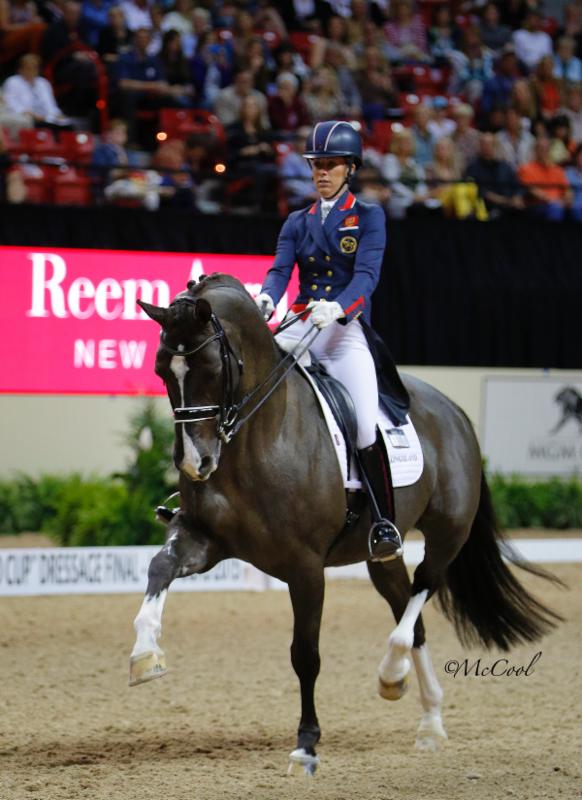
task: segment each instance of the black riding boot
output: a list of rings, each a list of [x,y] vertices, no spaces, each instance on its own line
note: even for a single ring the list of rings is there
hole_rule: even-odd
[[[364,484],[369,494],[374,522],[369,533],[369,548],[372,561],[388,561],[402,556],[402,540],[398,530],[392,521],[395,515],[392,487],[390,477],[390,466],[382,444],[377,442],[369,447],[358,451],[359,461],[364,473]]]

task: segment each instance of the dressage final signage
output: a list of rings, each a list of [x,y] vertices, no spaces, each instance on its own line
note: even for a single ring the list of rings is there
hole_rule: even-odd
[[[546,375],[519,378],[489,377],[484,381],[482,411],[483,449],[490,471],[507,474],[514,473],[535,476],[569,476],[582,473],[582,373],[568,377],[557,377]]]
[[[153,371],[154,356],[159,342],[159,329],[136,305],[138,299],[166,307],[174,296],[185,289],[188,281],[213,272],[224,272],[238,277],[253,296],[257,294],[272,259],[266,256],[163,253],[10,247],[0,247],[1,300],[0,327],[0,393],[107,394],[164,394],[163,384]],[[286,295],[279,305],[273,323],[280,320],[287,310]],[[293,292],[296,282],[288,291]]]

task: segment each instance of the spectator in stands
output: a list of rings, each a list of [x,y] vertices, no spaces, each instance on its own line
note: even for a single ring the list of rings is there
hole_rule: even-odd
[[[537,114],[536,102],[531,84],[527,79],[517,79],[512,89],[510,100],[511,106],[515,108],[522,120],[527,122],[532,123]]]
[[[199,38],[196,51],[190,62],[191,73],[198,105],[206,110],[214,110],[214,106],[220,91],[231,85],[232,81],[232,67],[227,44],[218,43],[216,32],[211,30],[202,34]]]
[[[26,188],[20,168],[13,168],[12,160],[6,149],[4,131],[0,126],[0,202],[5,201],[9,203],[22,203],[26,198]]]
[[[432,162],[434,153],[435,139],[429,128],[429,123],[432,116],[432,112],[429,106],[424,103],[420,103],[414,110],[414,123],[412,129],[415,145],[414,149],[416,161],[423,167]]]
[[[548,120],[548,134],[551,140],[550,149],[550,157],[553,162],[563,166],[570,162],[573,153],[575,149],[575,144],[572,139],[570,122],[567,116],[563,115],[557,115]]]
[[[187,106],[192,105],[194,90],[191,80],[189,65],[183,53],[181,35],[177,30],[168,30],[163,35],[160,59],[167,83],[171,86],[182,105]]]
[[[391,152],[381,160],[380,167],[382,177],[388,182],[390,190],[390,197],[388,201],[388,208],[390,216],[397,219],[405,217],[409,209],[417,204],[423,204],[428,197],[428,190],[425,180],[425,174],[423,169],[414,159],[414,138],[410,129],[402,127],[393,134],[391,145]]]
[[[393,48],[384,36],[383,30],[372,21],[368,20],[364,25],[363,38],[352,46],[357,61],[360,66],[366,51],[370,47],[377,49],[382,59],[390,63],[398,61],[399,53],[398,48]]]
[[[193,208],[195,203],[194,187],[191,175],[185,162],[185,143],[181,140],[170,140],[159,145],[152,158],[152,166],[160,176],[159,190],[160,207],[181,208]]]
[[[551,56],[553,51],[551,38],[547,33],[542,30],[542,17],[538,9],[529,9],[522,28],[513,32],[513,41],[518,59],[525,67],[528,71],[532,71],[544,56]]]
[[[2,92],[0,88],[0,130],[4,129],[10,138],[16,138],[18,133],[22,129],[34,127],[34,121],[29,114],[10,111],[5,102]]]
[[[26,115],[33,123],[35,127],[42,127],[71,128],[71,121],[63,114],[56,101],[51,84],[43,77],[39,76],[40,60],[36,54],[26,54],[20,58],[17,73],[6,80],[3,86],[4,101],[8,111],[14,114]]]
[[[428,33],[428,37],[429,51],[433,61],[436,66],[448,66],[451,53],[458,48],[461,34],[458,28],[454,23],[450,7],[446,4],[435,6],[434,15],[434,22]]]
[[[99,36],[97,48],[98,53],[106,63],[110,64],[118,60],[120,54],[128,51],[131,44],[131,34],[126,24],[123,12],[119,6],[115,5],[108,10],[108,23],[102,30]]]
[[[533,160],[521,166],[518,172],[519,179],[527,191],[527,206],[530,213],[547,220],[560,221],[564,219],[567,210],[571,202],[571,192],[565,172],[561,167],[553,163],[550,156],[550,141],[548,137],[540,136],[535,143]]]
[[[121,3],[121,8],[124,14],[127,26],[130,31],[134,33],[141,29],[152,29],[152,23],[149,4],[149,0],[124,0]]]
[[[524,127],[522,118],[516,107],[511,107],[506,110],[504,117],[504,126],[496,135],[496,145],[499,156],[516,170],[523,164],[531,160],[535,140],[528,126]]]
[[[262,122],[261,108],[253,95],[249,95],[242,100],[240,111],[240,121],[226,128],[229,173],[234,174],[236,179],[246,179],[245,189],[239,192],[236,200],[239,207],[243,205],[256,210],[268,210],[267,200],[271,191],[271,201],[274,188],[277,169],[275,163],[275,155],[270,128],[265,127]]]
[[[148,45],[147,52],[148,56],[158,56],[161,51],[164,31],[162,29],[164,15],[164,11],[161,5],[157,3],[153,3],[149,8],[151,23],[149,28],[150,36],[150,41]]]
[[[234,52],[234,62],[237,69],[241,69],[243,59],[245,56],[248,43],[255,39],[257,36],[255,29],[255,21],[253,15],[246,9],[242,8],[238,8],[235,13],[232,34],[232,40]]]
[[[280,73],[277,78],[277,92],[268,98],[268,111],[271,124],[274,130],[281,131],[293,131],[299,127],[309,125],[309,113],[305,104],[298,92],[299,88],[299,80],[291,73]]]
[[[82,4],[81,21],[81,28],[84,40],[93,48],[97,47],[100,35],[102,31],[109,23],[109,10],[116,4],[116,0],[83,0]]]
[[[582,145],[579,144],[574,152],[572,165],[567,167],[565,171],[572,193],[572,201],[570,211],[571,216],[578,222],[582,222]]]
[[[217,161],[217,142],[213,137],[203,134],[192,134],[187,137],[185,144],[185,164],[190,171],[194,183],[196,208],[203,213],[218,213],[222,210],[225,182],[219,179],[214,171]]]
[[[28,0],[20,0],[16,2],[9,0],[0,0],[0,64],[8,63],[23,53],[32,53],[36,54],[40,53],[41,44],[47,24],[39,17],[37,7]]]
[[[366,25],[371,21],[369,3],[365,0],[351,0],[351,14],[345,18],[347,30],[347,36],[348,42],[351,48],[363,41]]]
[[[293,47],[289,41],[283,41],[275,50],[273,54],[275,65],[275,73],[278,74],[282,72],[291,72],[297,76],[300,80],[304,80],[310,73],[310,69],[306,64],[302,57]]]
[[[563,11],[564,21],[563,25],[557,30],[557,40],[564,36],[572,37],[575,42],[575,53],[578,58],[582,58],[582,7],[576,2],[570,2],[565,7]]]
[[[234,124],[240,119],[240,108],[243,98],[252,94],[256,99],[261,109],[263,127],[269,127],[269,117],[267,113],[267,98],[254,87],[252,73],[248,70],[239,70],[235,75],[233,84],[219,91],[214,102],[214,110],[224,127]]]
[[[391,191],[381,173],[379,168],[369,163],[364,162],[363,166],[359,169],[353,181],[352,190],[356,197],[364,202],[379,205],[388,210],[388,206],[391,195]]]
[[[103,134],[102,141],[95,146],[92,156],[92,165],[97,167],[104,168],[125,167],[131,164],[131,158],[130,153],[126,148],[128,137],[128,130],[127,123],[121,119],[111,119],[107,132]]]
[[[563,36],[558,41],[554,63],[554,74],[555,78],[562,81],[575,82],[582,82],[582,60],[575,56],[576,43],[573,37]]]
[[[360,69],[356,76],[356,82],[362,98],[362,115],[369,128],[375,120],[384,119],[388,116],[390,109],[399,108],[399,96],[393,81],[390,66],[388,62],[376,47],[369,47],[365,50]]]
[[[565,94],[565,103],[563,107],[559,109],[559,114],[567,116],[571,124],[572,138],[576,144],[582,143],[582,89],[579,85],[571,84],[566,87]]]
[[[449,104],[447,98],[443,96],[435,96],[432,101],[433,114],[427,125],[428,129],[434,138],[435,142],[444,137],[451,137],[456,127],[455,122],[448,117],[449,109]]]
[[[495,74],[485,81],[479,105],[480,117],[486,122],[490,113],[496,110],[504,110],[509,106],[512,89],[515,82],[519,75],[519,66],[513,45],[505,45],[499,57],[495,69]]]
[[[147,48],[150,41],[150,31],[144,27],[135,31],[133,46],[130,51],[121,55],[116,65],[116,72],[119,90],[120,112],[127,121],[131,140],[135,140],[137,134],[136,117],[138,110],[153,110],[168,106],[172,107],[184,105],[181,86],[172,87],[167,81],[163,66],[159,58],[147,55]]]
[[[344,60],[348,67],[353,70],[356,68],[356,58],[349,41],[347,22],[344,18],[334,14],[330,16],[325,27],[325,36],[317,37],[311,49],[310,60],[310,66],[313,70],[319,68],[324,62],[326,49],[329,43],[330,43],[341,49]]]
[[[362,114],[362,98],[355,79],[353,71],[346,65],[342,48],[333,43],[328,43],[325,54],[324,65],[333,70],[337,78],[341,95],[341,105],[347,118],[360,118]]]
[[[496,152],[496,140],[493,134],[485,132],[480,135],[480,143],[478,156],[468,165],[465,171],[465,178],[472,180],[478,185],[479,196],[483,199],[490,217],[497,216],[503,211],[524,209],[523,192],[517,180],[516,172],[509,163],[497,157]]]
[[[474,114],[473,108],[468,104],[460,103],[453,107],[453,115],[455,124],[455,128],[452,137],[456,149],[458,164],[462,172],[468,164],[475,158],[479,148],[479,133],[472,125]]]
[[[479,27],[482,41],[485,47],[495,53],[501,52],[505,45],[510,41],[512,33],[510,27],[500,22],[500,12],[495,2],[488,2],[483,8]]]
[[[272,85],[274,62],[270,55],[268,61],[265,55],[267,50],[262,39],[256,35],[246,41],[244,50],[237,62],[240,69],[251,71],[254,87],[262,93],[267,93],[268,89]]]
[[[551,55],[541,57],[535,68],[534,74],[531,77],[531,84],[538,114],[546,118],[550,117],[557,111],[561,104],[561,97],[560,86],[557,79],[554,76],[553,59]]]
[[[49,26],[44,35],[42,46],[42,55],[45,63],[55,61],[53,87],[70,87],[67,91],[59,95],[61,104],[65,112],[72,116],[81,116],[94,110],[96,90],[97,71],[81,31],[81,4],[72,0],[64,2],[62,18]]]
[[[161,28],[163,32],[174,30],[178,32],[182,36],[191,36],[193,32],[193,20],[192,18],[193,4],[192,0],[176,0],[172,6],[171,10],[164,14],[162,21]]]
[[[330,3],[325,0],[280,0],[277,4],[277,8],[282,18],[288,31],[300,31],[308,33],[320,33],[327,19],[333,12]]]
[[[309,161],[303,157],[306,139],[310,131],[309,127],[303,127],[292,133],[289,141],[290,149],[280,162],[278,168],[278,175],[287,203],[290,212],[304,207],[309,203],[318,199],[318,195],[313,184],[311,168]]]
[[[310,122],[315,123],[319,121],[342,118],[347,114],[341,103],[341,94],[338,80],[334,72],[327,67],[323,66],[315,70],[307,81],[301,94],[310,118]]]
[[[483,46],[478,26],[472,26],[465,30],[462,39],[460,48],[452,53],[450,58],[452,69],[449,91],[454,94],[461,94],[472,104],[478,102],[482,94],[484,85],[493,75],[493,54]]]
[[[423,62],[429,60],[426,30],[424,23],[420,14],[414,13],[411,0],[398,0],[394,3],[392,19],[384,27],[384,36],[395,52],[399,63]]]
[[[426,166],[426,176],[430,187],[429,192],[429,197],[440,202],[441,206],[448,206],[452,193],[453,184],[460,179],[461,173],[456,161],[454,143],[450,138],[444,137],[435,143],[433,161]]]

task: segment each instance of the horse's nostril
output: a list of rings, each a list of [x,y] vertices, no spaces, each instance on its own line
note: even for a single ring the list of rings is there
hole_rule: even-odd
[[[203,473],[207,471],[211,468],[212,464],[212,460],[211,456],[207,455],[206,455],[201,458],[200,467],[200,471]]]

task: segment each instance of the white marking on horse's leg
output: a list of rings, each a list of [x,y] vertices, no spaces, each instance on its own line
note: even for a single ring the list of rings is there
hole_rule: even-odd
[[[183,459],[179,466],[180,470],[186,473],[193,479],[199,479],[199,469],[201,462],[201,457],[190,437],[186,434],[185,425],[180,425],[183,445]],[[177,380],[179,386],[181,407],[185,405],[184,392],[184,383],[185,377],[189,369],[184,356],[174,356],[171,360],[170,367]]]
[[[441,711],[441,705],[443,697],[443,691],[437,680],[432,661],[427,645],[423,644],[420,648],[412,648],[412,655],[418,680],[422,707],[424,712],[417,733],[415,749],[426,751],[435,751],[440,740],[444,740],[448,738],[442,722]]]
[[[403,680],[409,672],[411,666],[410,655],[414,639],[414,626],[420,614],[428,594],[428,590],[424,590],[418,594],[411,597],[400,621],[395,629],[389,636],[387,651],[379,666],[379,675],[381,680],[387,684],[395,683]]]
[[[133,657],[144,653],[154,652],[160,654],[163,652],[157,643],[161,630],[161,619],[163,610],[167,595],[167,588],[158,595],[154,596],[146,596],[138,613],[134,621],[134,626],[137,637],[131,656]]]

